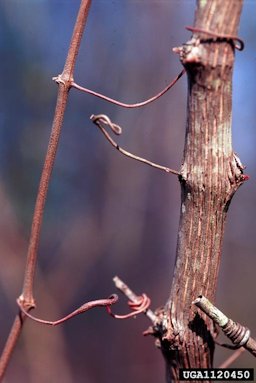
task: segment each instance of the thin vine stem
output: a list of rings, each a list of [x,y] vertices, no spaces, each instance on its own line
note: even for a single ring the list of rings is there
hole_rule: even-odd
[[[60,135],[67,103],[69,90],[71,86],[71,82],[73,78],[74,67],[86,21],[91,1],[92,0],[82,0],[75,25],[67,57],[62,74],[58,76],[59,89],[54,118],[52,126],[52,130],[46,155],[43,169],[39,186],[32,224],[29,246],[27,257],[23,289],[21,298],[28,307],[34,306],[33,288],[38,249],[44,209],[46,199],[50,180],[54,164]]]
[[[66,60],[62,74],[58,78],[59,87],[54,118],[50,138],[38,191],[32,222],[30,238],[29,242],[22,294],[20,295],[19,300],[23,303],[23,307],[28,311],[36,306],[33,294],[33,290],[37,260],[37,256],[44,208],[51,176],[56,154],[68,98],[68,94],[73,80],[73,75],[76,59],[80,45],[84,30],[89,10],[91,4],[91,0],[81,0],[81,2],[74,28],[72,37]],[[0,382],[2,380],[16,344],[19,338],[25,318],[25,316],[20,309],[16,316],[11,329],[0,359]]]
[[[68,97],[68,89],[62,84],[60,84],[59,89],[55,113],[51,134],[40,181],[33,217],[28,251],[27,256],[27,260],[24,278],[23,290],[20,299],[24,302],[24,306],[28,308],[36,307],[33,295],[33,287],[34,283],[38,249],[43,216],[44,209],[51,175],[53,168],[62,125]]]

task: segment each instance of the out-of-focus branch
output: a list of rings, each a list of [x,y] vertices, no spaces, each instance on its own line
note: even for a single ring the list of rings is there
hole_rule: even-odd
[[[178,80],[182,77],[185,72],[184,68],[175,78],[175,79],[170,82],[163,90],[154,96],[142,102],[130,104],[121,102],[89,89],[81,86],[77,84],[73,81],[71,84],[72,87],[77,89],[81,91],[102,99],[113,104],[126,108],[136,108],[141,107],[153,102],[162,96],[170,89],[175,85]]]
[[[251,353],[256,358],[256,341],[250,335],[250,330],[238,323],[230,319],[224,314],[216,307],[206,298],[201,295],[192,303],[198,307],[208,316],[221,328],[223,332],[232,342],[234,346],[225,344],[221,346],[233,349],[243,347]]]
[[[67,103],[69,91],[73,80],[73,76],[76,59],[84,30],[91,2],[91,0],[81,0],[81,2],[73,32],[70,45],[62,74],[57,77],[56,81],[59,85],[57,100],[50,138],[39,186],[34,212],[28,249],[26,266],[24,276],[24,280],[22,293],[19,298],[23,308],[27,311],[35,307],[35,302],[33,294],[33,289],[38,250],[44,209],[50,180],[57,150],[60,135]],[[8,364],[20,334],[25,316],[20,310],[15,319],[11,330],[0,359],[0,380],[2,380]]]
[[[241,354],[245,351],[245,348],[239,348],[238,350],[234,351],[232,355],[229,357],[222,363],[221,364],[218,368],[228,368],[233,362],[239,358]]]
[[[90,118],[93,122],[96,126],[97,125],[106,138],[111,144],[114,147],[121,153],[126,156],[133,159],[146,164],[150,166],[164,171],[168,173],[171,173],[177,175],[181,174],[177,171],[161,165],[155,163],[138,156],[135,155],[125,150],[118,145],[111,137],[103,126],[104,123],[107,127],[108,127],[116,134],[121,134],[122,130],[122,128],[118,125],[113,123],[109,118],[109,117],[103,114],[99,114],[101,115],[92,115]]]

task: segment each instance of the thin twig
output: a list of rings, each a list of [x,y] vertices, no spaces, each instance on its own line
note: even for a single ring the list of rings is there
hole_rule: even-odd
[[[220,327],[225,335],[232,341],[233,345],[220,344],[223,346],[232,349],[243,347],[251,353],[256,358],[256,342],[250,335],[250,330],[238,323],[230,319],[224,314],[216,307],[206,298],[201,295],[192,303],[198,307],[211,318],[214,322],[216,324]]]
[[[141,301],[141,297],[136,295],[118,276],[113,277],[113,281],[117,289],[118,289],[128,298],[130,302],[134,302],[136,305],[140,305]],[[150,309],[146,308],[148,309],[144,309],[144,313],[150,320],[155,325],[158,319],[154,312]]]
[[[97,125],[106,138],[111,144],[114,147],[121,153],[126,156],[133,159],[146,164],[150,166],[164,171],[168,173],[171,173],[177,175],[181,174],[177,171],[161,165],[155,163],[138,156],[135,155],[125,150],[118,145],[111,137],[106,130],[102,125],[103,124],[111,128],[112,131],[116,134],[120,134],[122,130],[120,126],[112,123],[108,116],[104,115],[105,114],[101,114],[99,115],[93,115],[89,118],[93,121],[93,123]],[[119,131],[119,133],[116,132]]]
[[[22,303],[17,300],[18,305],[20,308],[23,314],[33,320],[39,323],[47,325],[56,326],[65,322],[72,318],[85,312],[93,308],[98,307],[109,307],[118,301],[118,297],[115,293],[108,298],[106,299],[101,299],[93,301],[87,302],[66,316],[58,320],[54,321],[44,320],[36,317],[30,314],[23,308]]]
[[[35,307],[35,303],[33,289],[40,235],[44,208],[53,167],[62,126],[68,97],[68,93],[72,83],[75,63],[86,22],[91,2],[91,0],[81,0],[81,2],[70,45],[62,74],[56,80],[59,85],[58,95],[56,105],[51,134],[45,160],[38,191],[34,212],[29,243],[25,273],[22,293],[19,299],[23,302],[23,306],[27,311]],[[12,353],[20,335],[25,316],[19,312],[15,319],[0,359],[0,381],[2,380]]]
[[[246,349],[242,347],[238,349],[239,350],[234,351],[232,355],[225,360],[218,368],[228,368],[233,362],[234,364],[234,361],[238,359],[245,350]]]
[[[73,81],[71,84],[72,87],[77,89],[81,91],[92,95],[102,99],[109,102],[125,108],[136,108],[144,106],[156,100],[162,96],[170,89],[175,85],[178,80],[182,77],[186,70],[184,68],[175,78],[175,79],[170,82],[163,90],[156,95],[142,102],[132,104],[124,103],[106,96],[97,92],[91,90],[87,88],[81,86],[77,84]]]

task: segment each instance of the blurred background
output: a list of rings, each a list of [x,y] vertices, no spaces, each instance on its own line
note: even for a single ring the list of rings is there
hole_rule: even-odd
[[[91,114],[104,113],[124,128],[118,143],[133,153],[178,170],[182,160],[186,113],[186,76],[170,91],[156,102],[143,108],[131,110],[123,109],[72,89],[46,206],[40,246],[36,283],[37,316],[51,320],[60,318],[88,300],[106,297],[115,292],[112,277],[119,274],[138,294],[145,292],[152,298],[152,308],[165,304],[169,294],[174,264],[180,205],[180,187],[175,177],[124,157],[110,146],[89,119]],[[2,0],[0,4],[0,138],[0,341],[2,349],[17,309],[15,301],[21,290],[33,209],[56,102],[57,87],[51,77],[61,74],[80,1],[76,0]],[[172,48],[188,40],[191,35],[183,27],[193,23],[195,0],[93,0],[76,67],[75,82],[119,100],[132,103],[147,99],[165,87],[182,69],[177,56],[172,53]],[[28,320],[6,375],[6,382],[33,383],[59,382],[68,383],[164,382],[164,364],[161,354],[150,337],[143,338],[142,333],[150,324],[144,316],[124,321],[113,320],[100,307],[55,328],[43,326]],[[256,236],[255,231],[256,198],[255,187],[256,176],[255,127],[256,116],[255,99],[256,90],[255,61],[256,36],[255,1],[245,0],[239,36],[245,40],[245,51],[237,53],[234,76],[233,146],[247,168],[250,179],[235,195],[229,212],[224,243],[217,297],[218,306],[234,319],[248,326],[255,335],[256,302],[254,296]],[[232,367],[254,367],[256,361],[245,352]],[[217,367],[231,352],[217,347],[215,361]],[[113,310],[118,313],[127,312],[126,299],[120,295],[120,301]]]

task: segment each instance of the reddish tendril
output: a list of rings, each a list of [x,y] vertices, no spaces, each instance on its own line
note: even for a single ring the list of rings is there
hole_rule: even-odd
[[[125,108],[136,108],[144,106],[156,100],[162,96],[170,89],[175,85],[178,80],[182,77],[185,72],[185,69],[183,69],[163,90],[156,95],[142,102],[131,104],[124,103],[106,96],[79,85],[74,82],[71,83],[71,86],[81,91],[92,95],[102,99],[109,102]]]
[[[137,315],[146,311],[150,305],[151,304],[151,300],[150,299],[146,294],[142,294],[138,299],[136,302],[128,301],[128,304],[131,309],[134,311],[127,314],[121,315],[120,315],[112,313],[111,308],[110,306],[106,306],[106,307],[108,314],[109,314],[116,319],[125,319],[136,316]]]
[[[106,138],[114,148],[116,148],[119,152],[128,157],[146,164],[153,167],[164,171],[168,173],[173,173],[171,174],[180,175],[177,171],[161,165],[152,162],[144,158],[135,155],[127,151],[118,145],[112,138],[103,126],[103,124],[110,128],[116,135],[118,135],[122,133],[122,129],[119,125],[115,124],[111,121],[109,117],[103,114],[98,114],[100,115],[91,115],[90,119],[91,119],[94,124],[98,126],[98,127]]]
[[[106,299],[101,299],[87,302],[66,316],[60,319],[55,321],[51,321],[45,320],[35,317],[27,312],[20,301],[18,300],[17,299],[17,303],[22,313],[34,321],[47,325],[55,326],[60,324],[76,316],[77,315],[81,314],[95,307],[109,307],[113,304],[117,302],[118,298],[118,297],[115,293],[108,298]]]
[[[190,31],[193,32],[203,33],[208,35],[214,38],[219,39],[224,39],[228,41],[232,41],[233,44],[236,50],[242,51],[244,48],[244,41],[238,37],[233,35],[225,34],[221,34],[211,31],[200,28],[190,26],[186,26],[185,28]]]

